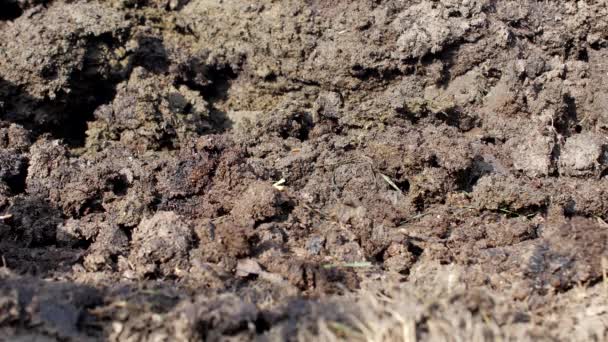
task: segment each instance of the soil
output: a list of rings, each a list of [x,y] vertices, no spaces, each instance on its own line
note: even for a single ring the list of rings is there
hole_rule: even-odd
[[[384,0],[325,1],[153,0],[0,0],[0,339],[16,341],[332,340],[603,340],[608,338],[607,279],[608,247],[608,7],[604,1]]]

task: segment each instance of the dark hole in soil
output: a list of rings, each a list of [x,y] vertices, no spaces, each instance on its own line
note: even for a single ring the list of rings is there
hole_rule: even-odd
[[[366,81],[371,80],[388,81],[396,79],[398,76],[403,75],[403,72],[398,69],[394,68],[388,69],[381,69],[365,67],[359,64],[356,64],[351,67],[350,74],[355,77],[361,80]]]
[[[428,160],[428,165],[433,168],[437,168],[440,167],[437,156],[436,155],[432,155],[429,161]]]
[[[229,66],[217,66],[217,67],[209,69],[206,74],[209,81],[209,84],[202,86],[197,86],[206,100],[212,101],[216,100],[226,100],[230,86],[230,81],[237,77],[237,73]]]
[[[157,211],[163,203],[163,199],[161,195],[157,193],[155,193],[153,198],[148,206],[148,209],[152,211]]]
[[[133,61],[134,65],[142,66],[148,70],[155,73],[160,74],[168,71],[169,63],[169,58],[163,40],[156,37],[145,36],[138,39],[139,47],[135,53]]]
[[[66,102],[70,104],[65,110],[66,116],[59,125],[50,128],[50,133],[57,138],[63,139],[66,144],[71,147],[81,147],[85,145],[88,122],[94,120],[94,111],[101,105],[107,103],[113,99],[115,94],[115,89],[107,83],[101,82],[88,82],[82,81],[83,88],[89,88],[90,94],[83,93],[85,89],[79,89],[74,92],[82,96],[73,96],[76,98],[80,97],[80,100],[73,99]]]
[[[279,134],[283,139],[290,137],[294,137],[301,141],[305,141],[308,140],[310,132],[314,126],[311,114],[305,113],[296,113],[292,119],[295,125],[285,125],[282,129]],[[293,127],[295,126],[296,128],[294,131]]]
[[[559,175],[559,170],[557,166],[561,153],[561,147],[559,144],[555,144],[550,154],[552,166],[553,166],[552,170],[549,174],[549,176],[554,177],[558,177]]]
[[[187,103],[183,110],[184,113],[191,113],[193,108],[193,105],[191,103]]]
[[[92,245],[93,241],[91,240],[83,239],[81,239],[77,241],[71,246],[74,249],[78,249],[87,250]]]
[[[421,256],[424,251],[423,249],[416,245],[410,243],[409,245],[408,243],[408,251],[412,253],[416,258],[417,259]]]
[[[12,177],[6,178],[6,182],[12,194],[16,195],[17,194],[24,193],[26,189],[26,184],[28,164],[29,163],[25,162],[21,166],[18,174]]]
[[[395,185],[404,193],[409,192],[410,188],[410,184],[408,180],[407,179],[403,179],[405,180],[395,181]]]
[[[487,137],[482,137],[481,140],[483,143],[488,144],[495,145],[496,143],[496,138],[494,137],[489,136]]]
[[[20,8],[16,2],[9,1],[7,2],[9,3],[5,2],[0,3],[0,5],[2,8],[0,12],[0,20],[13,20],[19,17],[23,14],[23,10]]]
[[[358,74],[359,74],[363,71],[363,67],[361,65],[357,64],[356,64],[351,68],[353,72],[353,73]]]
[[[574,200],[570,200],[564,204],[563,207],[563,213],[565,217],[569,218],[573,217],[576,213],[576,203]]]
[[[418,196],[413,200],[413,204],[417,214],[422,213],[425,209],[425,205],[424,198],[420,196]]]
[[[384,255],[388,247],[384,247],[370,257],[374,262],[379,263],[383,263],[385,258],[384,259]]]
[[[466,169],[459,171],[456,176],[456,187],[459,191],[470,192],[472,191],[474,186],[479,179],[481,175],[477,174],[474,169],[470,167]]]
[[[595,42],[590,44],[590,48],[597,51],[598,50],[602,48],[603,47],[605,47],[605,43],[604,45],[599,42]]]
[[[269,82],[275,82],[277,79],[277,75],[273,73],[270,74],[264,77],[264,81]]]
[[[588,62],[589,59],[587,50],[585,48],[581,48],[578,52],[577,56],[577,60],[581,61]]]
[[[457,18],[462,17],[462,13],[459,11],[453,11],[448,14],[448,17]]]
[[[476,124],[476,119],[473,117],[468,115],[457,108],[451,108],[444,111],[436,113],[436,117],[439,121],[443,122],[449,126],[455,127],[464,132],[468,131],[474,128]]]
[[[90,198],[85,201],[79,211],[77,216],[82,217],[92,213],[101,213],[105,212],[105,210],[99,198]]]
[[[259,334],[263,333],[269,330],[270,330],[271,326],[270,322],[264,317],[260,314],[255,321],[254,324],[256,328],[256,332]]]
[[[559,133],[565,136],[565,137],[569,137],[576,129],[576,125],[578,125],[578,111],[576,101],[573,97],[567,94],[564,94],[562,100],[565,106],[563,115],[556,121],[555,126]]]
[[[502,207],[497,211],[509,218],[526,217],[531,217],[538,214],[546,215],[548,207],[547,205],[532,205],[524,208],[511,210],[511,208],[507,207]]]
[[[176,149],[174,143],[176,139],[176,135],[172,132],[166,132],[159,140],[158,144],[160,150],[169,151],[175,150]]]
[[[585,284],[585,286],[587,286],[592,287],[605,282],[605,278],[602,276],[598,277],[594,277],[588,280]],[[570,289],[574,288],[574,285],[567,287],[564,288],[564,291],[570,290]]]
[[[109,190],[113,192],[114,194],[118,196],[122,196],[126,195],[129,187],[128,181],[124,175],[118,175],[114,177],[107,180]]]
[[[118,225],[119,229],[124,233],[127,238],[129,242],[133,240],[132,239],[133,229],[124,225]]]
[[[111,254],[109,257],[110,260],[112,264],[117,265],[118,261],[118,256],[120,255],[116,254]]]
[[[567,107],[566,106],[566,111],[567,117],[568,119],[576,121],[577,117],[577,109],[576,100],[571,96],[567,94],[565,95],[564,95],[563,99]]]
[[[295,203],[291,201],[287,201],[283,203],[280,206],[282,213],[281,217],[282,219],[286,220],[295,208]]]
[[[522,26],[522,22],[519,20],[515,20],[510,22],[509,21],[509,26],[511,26],[513,28],[521,28]]]

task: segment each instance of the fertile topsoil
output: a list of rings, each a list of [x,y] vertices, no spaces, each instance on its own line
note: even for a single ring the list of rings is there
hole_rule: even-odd
[[[294,0],[272,1],[212,0],[123,0],[101,1],[0,0],[0,340],[26,341],[342,340],[605,340],[608,330],[608,197],[608,7],[606,1],[388,0]]]

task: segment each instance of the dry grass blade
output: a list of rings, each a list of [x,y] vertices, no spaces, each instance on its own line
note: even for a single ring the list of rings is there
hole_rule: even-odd
[[[356,329],[345,324],[339,322],[335,322],[329,321],[327,323],[327,327],[338,336],[343,338],[360,339],[364,336]]]
[[[402,192],[400,188],[386,175],[381,173],[380,174],[385,181],[393,188],[398,192],[401,194],[402,194]]]
[[[333,264],[329,264],[323,265],[323,268],[327,269],[340,267],[355,268],[360,268],[371,267],[373,263],[369,262],[355,262],[351,263]]]
[[[285,184],[286,180],[283,178],[278,181],[274,183],[273,182],[273,187],[280,191],[283,191],[285,188]]]
[[[608,292],[608,258],[602,256],[601,260],[602,274],[602,278],[604,287],[606,292]]]

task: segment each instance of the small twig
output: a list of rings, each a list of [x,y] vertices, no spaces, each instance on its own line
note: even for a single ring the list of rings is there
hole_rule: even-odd
[[[6,215],[1,215],[0,218],[0,220],[3,220],[8,219],[13,217],[13,215],[11,214],[4,214]]]

